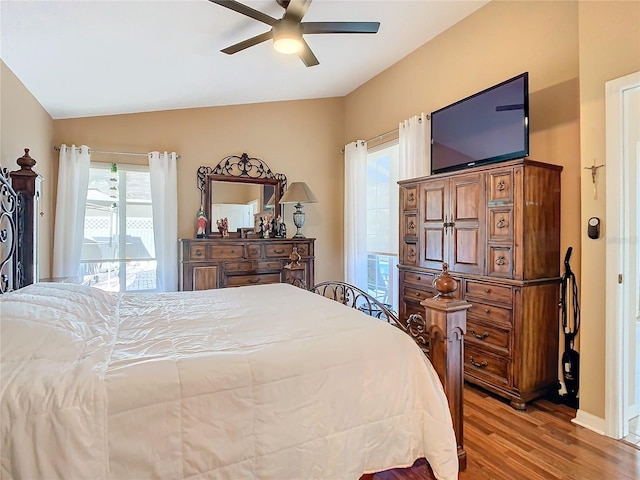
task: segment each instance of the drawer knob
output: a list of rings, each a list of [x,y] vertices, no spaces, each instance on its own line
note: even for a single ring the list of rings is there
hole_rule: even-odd
[[[500,218],[496,225],[496,226],[498,229],[502,229],[507,227],[507,223],[504,217],[503,217],[501,218]]]
[[[255,284],[259,282],[260,281],[257,277],[256,279],[248,279],[248,283]]]
[[[421,279],[421,277],[419,276],[417,276],[417,280],[420,281]]]
[[[486,339],[489,335],[489,333],[487,332],[482,333],[484,334],[477,334],[473,328],[469,329],[469,330],[472,336],[473,336],[478,339],[482,340]]]
[[[408,223],[407,227],[409,230],[413,230],[415,228],[415,224],[411,219]]]
[[[491,289],[487,288],[485,288],[484,291],[486,293],[490,293],[491,291]]]
[[[506,185],[504,180],[500,180],[497,185],[496,188],[497,190],[501,192],[505,190],[506,189]]]
[[[276,254],[280,254],[284,253],[284,249],[274,249],[274,251]]]
[[[500,256],[496,259],[495,263],[496,265],[501,266],[506,264],[506,260],[504,256]]]
[[[490,312],[490,309],[488,308],[484,308],[484,312],[487,314],[491,313]]]
[[[474,366],[477,368],[484,368],[488,366],[488,363],[485,361],[480,362],[482,363],[478,363],[474,361],[473,356],[470,356],[469,358],[469,362]]]

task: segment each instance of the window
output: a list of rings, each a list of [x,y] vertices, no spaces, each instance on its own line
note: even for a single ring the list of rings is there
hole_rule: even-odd
[[[392,144],[387,143],[379,147],[369,149],[367,156],[366,215],[367,247],[367,266],[368,292],[382,303],[389,304],[397,311],[398,301],[397,287],[398,231],[399,222],[398,218],[399,200],[398,182],[399,149],[397,141]]]
[[[109,291],[156,291],[156,266],[151,193],[149,167],[143,166],[92,163],[90,169],[84,228],[84,236],[81,260],[84,270],[84,278],[90,285]]]

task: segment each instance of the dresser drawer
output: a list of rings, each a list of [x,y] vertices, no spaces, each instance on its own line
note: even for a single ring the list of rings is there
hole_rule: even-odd
[[[287,244],[279,243],[274,245],[265,245],[265,253],[267,257],[288,257],[292,252],[293,248],[293,244]],[[299,250],[298,248],[298,253],[302,255]]]
[[[245,271],[249,271],[253,270],[253,262],[225,262],[225,271],[230,272]]]
[[[233,287],[236,286],[244,286],[264,284],[280,283],[280,273],[270,273],[268,274],[242,275],[232,275],[228,276],[227,281],[227,286]]]
[[[248,259],[258,259],[262,257],[262,246],[259,244],[248,244],[246,248],[246,255]]]
[[[262,270],[280,270],[283,266],[282,261],[259,261],[254,263],[257,269]]]
[[[240,259],[244,258],[244,246],[240,244],[231,244],[229,245],[214,245],[210,246],[210,257],[214,259]]]
[[[468,309],[467,314],[468,318],[473,319],[477,319],[493,324],[501,324],[509,328],[512,324],[512,310],[478,302],[471,302],[472,306]]]
[[[468,280],[465,282],[466,288],[465,297],[475,297],[481,300],[489,300],[511,306],[512,302],[512,290],[510,287],[500,286]],[[474,303],[470,300],[471,303]]]
[[[189,259],[192,260],[202,260],[206,259],[206,247],[203,245],[191,245],[189,251]]]
[[[485,350],[491,350],[499,354],[506,355],[510,355],[511,351],[510,340],[510,330],[507,328],[502,328],[497,325],[491,325],[474,319],[470,317],[467,320],[467,332],[465,335],[465,341],[470,345],[475,345]]]
[[[508,386],[509,370],[509,360],[503,357],[489,354],[481,349],[474,346],[469,342],[465,341],[464,350],[464,370],[466,375],[472,376],[489,382],[495,385]]]

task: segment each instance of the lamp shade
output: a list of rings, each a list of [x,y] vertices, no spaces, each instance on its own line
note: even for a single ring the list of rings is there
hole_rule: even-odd
[[[288,188],[281,199],[280,198],[280,203],[316,203],[319,202],[309,187],[303,182],[293,182]]]

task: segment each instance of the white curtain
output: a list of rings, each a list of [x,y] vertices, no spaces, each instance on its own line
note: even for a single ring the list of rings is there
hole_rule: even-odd
[[[345,196],[344,229],[345,281],[367,291],[367,255],[366,232],[366,178],[367,144],[363,141],[356,141],[345,146]]]
[[[177,225],[177,156],[176,152],[162,154],[156,151],[149,153],[149,163],[153,216],[155,252],[157,261],[157,286],[159,291],[164,292],[176,291],[178,286]]]
[[[404,121],[399,123],[399,179],[401,180],[419,177],[429,175],[431,170],[430,161],[430,148],[428,148],[427,117],[423,112],[420,116],[414,116]]]
[[[72,146],[68,147],[64,144],[60,146],[54,236],[52,277],[75,277],[81,274],[81,257],[84,233],[84,223],[90,167],[90,154],[89,147],[83,145],[79,147]]]

